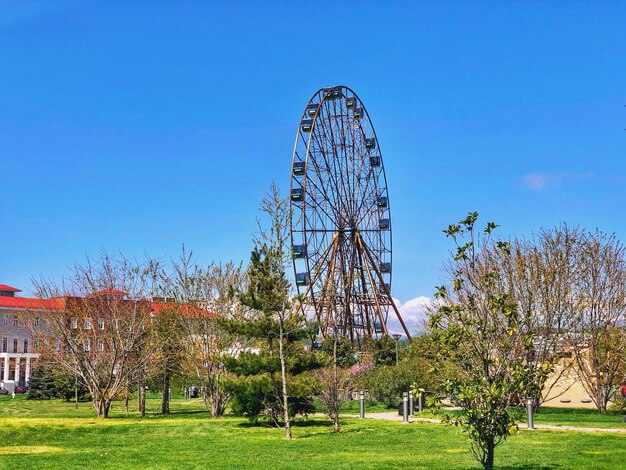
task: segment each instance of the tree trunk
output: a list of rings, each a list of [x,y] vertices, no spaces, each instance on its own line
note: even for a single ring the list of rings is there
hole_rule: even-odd
[[[487,442],[487,452],[485,460],[484,465],[485,470],[493,470],[494,460],[494,452],[495,448],[494,441],[493,439],[488,439]]]
[[[94,399],[94,406],[96,410],[98,417],[104,418],[108,418],[110,408],[111,404],[111,401],[103,398]]]
[[[282,392],[285,428],[285,439],[291,440],[292,438],[288,405],[287,380],[286,364],[284,350],[284,322],[281,317],[279,332],[280,334],[279,351],[281,366],[282,388]]]
[[[338,386],[337,363],[337,342],[338,340],[336,333],[334,337],[333,348],[333,384],[332,389],[335,412],[334,415],[334,432],[340,432],[339,415],[339,409],[338,405],[339,399],[338,392],[339,394]]]
[[[224,407],[222,397],[218,391],[214,390],[211,396],[211,411],[212,417],[219,417],[223,415],[224,411]]]
[[[127,414],[129,410],[129,400],[130,392],[128,391],[126,392],[125,403],[125,410]]]
[[[107,400],[104,402],[102,418],[108,418],[109,416],[109,412],[111,404],[111,402]]]
[[[163,389],[162,400],[162,409],[161,411],[163,415],[170,415],[170,376],[168,371],[164,375]]]

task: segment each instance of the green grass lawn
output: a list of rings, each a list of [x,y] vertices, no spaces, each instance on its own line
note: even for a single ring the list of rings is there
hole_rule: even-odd
[[[434,424],[414,423],[408,425],[377,420],[344,419],[341,433],[333,435],[329,421],[319,418],[296,421],[293,431],[294,441],[283,441],[281,429],[251,425],[247,420],[233,417],[214,419],[208,417],[199,400],[188,401],[174,400],[172,404],[173,416],[163,417],[158,415],[159,403],[157,399],[148,400],[149,417],[141,418],[135,411],[125,414],[122,404],[116,404],[109,420],[97,419],[89,403],[81,403],[77,411],[73,404],[56,401],[26,401],[21,397],[14,399],[3,397],[0,401],[0,468],[237,468],[376,468],[477,469],[481,468],[470,454],[466,438],[457,429]],[[496,450],[496,468],[515,469],[557,469],[626,468],[626,435],[539,430],[533,432],[521,431]]]
[[[601,414],[594,410],[590,409],[558,408],[550,407],[541,407],[539,412],[535,413],[534,418],[535,424],[548,424],[560,426],[592,427],[595,428],[617,428],[626,429],[626,424],[623,420],[625,415],[621,412],[611,411]],[[415,413],[416,417],[432,418],[436,416],[427,410],[421,413]],[[525,422],[526,417],[525,410],[522,415]],[[453,414],[455,412],[448,412]],[[626,468],[625,462],[624,468]]]

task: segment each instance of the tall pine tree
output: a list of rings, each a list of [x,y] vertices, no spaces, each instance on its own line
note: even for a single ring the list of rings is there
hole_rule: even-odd
[[[261,226],[246,274],[246,286],[239,296],[240,302],[252,310],[247,320],[230,323],[228,328],[256,342],[256,347],[226,361],[227,367],[239,377],[231,383],[234,411],[256,419],[261,415],[268,415],[277,426],[282,415],[286,439],[291,439],[291,416],[295,413],[305,413],[312,411],[313,377],[305,372],[320,367],[322,362],[316,354],[308,351],[300,340],[311,335],[306,322],[292,303],[292,287],[285,272],[291,258],[286,249],[289,210],[287,201],[281,197],[278,188],[273,184],[267,197],[262,200],[261,208],[269,222],[269,230]]]

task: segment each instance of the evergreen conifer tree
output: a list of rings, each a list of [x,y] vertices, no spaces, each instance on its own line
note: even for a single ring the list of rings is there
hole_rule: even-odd
[[[35,365],[35,366],[29,380],[29,387],[27,395],[27,399],[32,400],[48,400],[54,396],[55,396],[55,386],[53,370],[52,366],[48,363],[41,363]]]

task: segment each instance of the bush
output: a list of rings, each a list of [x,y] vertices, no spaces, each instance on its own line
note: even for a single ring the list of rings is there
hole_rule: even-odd
[[[276,424],[282,420],[281,383],[276,377],[272,379],[268,373],[256,375],[242,376],[229,380],[224,387],[233,396],[230,403],[232,411],[235,415],[248,417],[251,421],[257,421],[260,417],[265,416],[269,418]],[[313,394],[315,386],[315,381],[310,374],[305,373],[290,378],[289,385],[289,409],[290,415],[306,415],[315,411],[313,400]]]
[[[390,338],[372,341],[370,350],[377,366],[373,368],[373,363],[364,362],[358,366],[353,366],[353,374],[356,388],[369,390],[370,401],[383,403],[389,406],[395,406],[401,401],[402,393],[418,388],[430,391],[436,389],[439,380],[432,369],[433,359],[433,348],[431,338],[426,335],[415,337],[410,347],[402,351],[402,358],[397,366],[390,364],[392,347],[393,345],[393,363],[395,363],[395,342]]]
[[[401,399],[402,393],[410,390],[413,383],[419,380],[420,373],[409,363],[404,362],[396,366],[380,366],[373,369],[367,374],[360,379],[360,388],[366,388],[369,392],[370,401],[383,403],[389,406],[396,406]]]

